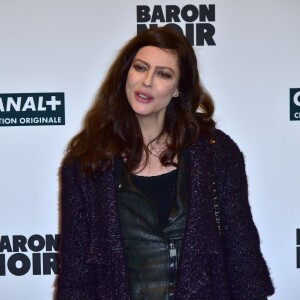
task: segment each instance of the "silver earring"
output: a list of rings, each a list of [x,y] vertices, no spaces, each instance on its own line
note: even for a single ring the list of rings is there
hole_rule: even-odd
[[[179,96],[179,92],[177,88],[175,92],[173,95],[173,97],[178,97]]]

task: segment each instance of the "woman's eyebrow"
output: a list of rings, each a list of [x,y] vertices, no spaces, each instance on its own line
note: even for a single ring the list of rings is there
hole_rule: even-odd
[[[137,58],[138,59],[134,59],[133,62],[133,63],[138,61],[144,64],[148,67],[150,67],[150,64],[145,61],[141,59]],[[161,69],[167,69],[174,73],[175,75],[175,71],[170,67],[164,66],[156,66],[156,68]]]

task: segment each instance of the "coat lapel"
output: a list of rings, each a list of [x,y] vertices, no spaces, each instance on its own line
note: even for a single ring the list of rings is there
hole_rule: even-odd
[[[114,172],[114,168],[110,168],[100,175],[89,181],[87,185],[86,194],[87,210],[89,222],[90,238],[90,245],[87,262],[90,263],[105,265],[113,269],[116,268],[120,268],[121,274],[125,274],[125,256],[121,233],[117,201],[117,190]]]
[[[115,176],[115,172],[114,167],[107,170],[100,175],[96,176],[92,179],[87,180],[84,191],[87,205],[87,212],[89,223],[90,241],[90,245],[88,250],[86,262],[95,265],[95,271],[99,271],[104,277],[97,289],[99,296],[111,300],[113,296],[119,299],[130,299],[130,290],[128,273],[125,258],[125,252],[121,232],[117,202],[117,190]]]
[[[216,224],[215,217],[214,204],[213,200],[215,195],[214,170],[214,164],[211,146],[208,139],[202,138],[189,150],[190,160],[190,176],[191,192],[188,216],[179,270],[177,286],[177,295],[179,298],[188,294],[209,295],[210,291],[211,281],[209,273],[211,272],[212,268],[211,264],[219,258],[222,251],[220,235]]]
[[[193,248],[199,254],[206,254],[219,253],[220,249],[220,242],[219,233],[216,225],[214,205],[214,198],[216,194],[214,176],[214,165],[215,163],[213,159],[212,147],[206,139],[202,138],[197,145],[193,146],[190,151],[191,184],[191,190],[190,207],[188,216],[186,236],[185,238],[186,248]],[[190,250],[188,255],[193,255]]]

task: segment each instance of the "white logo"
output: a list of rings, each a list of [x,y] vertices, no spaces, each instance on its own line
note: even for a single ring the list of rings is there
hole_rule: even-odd
[[[0,126],[18,126],[41,125],[65,125],[64,100],[64,93],[17,93],[15,94],[0,94]]]
[[[25,103],[24,101],[24,105],[22,102],[23,98],[19,96],[16,100],[14,97],[8,97],[7,99],[6,108],[1,97],[0,98],[0,112],[9,112],[13,109],[18,112],[23,111],[31,110],[32,111],[46,111],[46,106],[51,106],[51,111],[56,111],[56,107],[61,105],[61,101],[56,99],[56,96],[51,96],[51,100],[47,100],[46,102],[43,96],[39,96],[37,104],[36,102],[32,96],[27,97]]]
[[[295,94],[293,98],[293,102],[294,100],[295,105],[300,106],[300,91],[299,91],[296,93]]]

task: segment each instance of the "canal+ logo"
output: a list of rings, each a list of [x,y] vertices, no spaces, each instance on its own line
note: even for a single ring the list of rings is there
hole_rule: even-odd
[[[17,93],[13,94],[0,94],[0,126],[26,126],[49,125],[65,125],[65,100],[64,93]]]
[[[292,121],[296,121],[294,120],[300,121],[300,88],[291,88],[290,91],[290,120]]]

